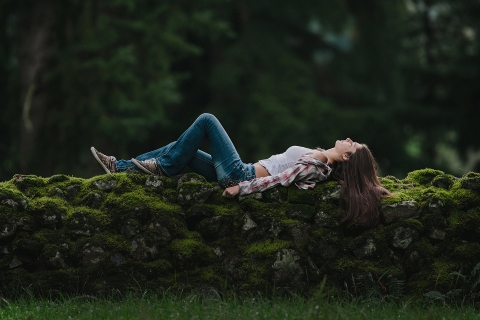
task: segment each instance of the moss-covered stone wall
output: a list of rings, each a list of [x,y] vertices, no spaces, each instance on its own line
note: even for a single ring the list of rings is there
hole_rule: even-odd
[[[471,172],[459,179],[437,170],[425,169],[412,172],[403,181],[390,176],[380,180],[395,195],[381,203],[382,223],[375,228],[365,231],[353,224],[339,225],[344,212],[339,205],[339,187],[336,182],[319,183],[313,190],[299,190],[295,186],[274,188],[262,194],[255,194],[239,199],[225,199],[218,185],[206,182],[202,177],[191,173],[171,178],[124,173],[83,179],[61,175],[45,178],[28,175],[15,175],[12,180],[0,183],[0,294],[6,297],[26,293],[37,295],[80,294],[108,294],[115,292],[154,290],[191,291],[220,294],[224,292],[274,294],[316,292],[322,285],[329,294],[353,294],[369,286],[381,294],[419,296],[431,290],[443,292],[453,288],[455,280],[452,272],[468,273],[480,260],[480,174]]]

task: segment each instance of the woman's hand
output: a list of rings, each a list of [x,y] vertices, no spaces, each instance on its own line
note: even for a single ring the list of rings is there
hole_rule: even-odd
[[[222,195],[225,197],[230,198],[232,198],[235,197],[238,193],[239,195],[240,189],[239,185],[238,185],[235,186],[231,187],[225,189]]]

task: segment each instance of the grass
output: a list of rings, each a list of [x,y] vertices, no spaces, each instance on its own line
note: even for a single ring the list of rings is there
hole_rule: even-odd
[[[437,305],[415,305],[404,302],[398,305],[394,303],[387,303],[376,300],[357,302],[328,302],[324,300],[306,299],[300,297],[267,299],[263,298],[236,298],[228,300],[201,297],[194,295],[181,298],[165,295],[161,297],[153,295],[137,297],[131,295],[120,299],[112,299],[102,300],[88,296],[82,296],[54,301],[45,299],[41,300],[36,299],[12,301],[0,300],[0,320],[13,319],[17,320],[26,319],[30,320],[43,319],[146,319],[247,319],[251,320],[258,319],[478,319],[480,313],[471,307],[460,308]]]

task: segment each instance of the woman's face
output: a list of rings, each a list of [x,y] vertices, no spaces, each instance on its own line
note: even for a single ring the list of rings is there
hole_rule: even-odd
[[[362,145],[358,143],[351,140],[350,138],[346,138],[345,140],[337,140],[335,144],[335,148],[339,154],[344,155],[342,154],[346,154],[350,155],[353,154],[359,149],[363,147]]]

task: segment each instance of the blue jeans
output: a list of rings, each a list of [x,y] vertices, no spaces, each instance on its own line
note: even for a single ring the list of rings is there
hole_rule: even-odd
[[[158,165],[166,176],[171,176],[180,174],[187,166],[195,172],[203,176],[210,182],[218,182],[221,187],[225,188],[236,185],[242,181],[247,181],[255,178],[255,167],[250,163],[247,164],[242,162],[233,144],[228,135],[216,117],[210,114],[204,113],[198,117],[195,121],[178,139],[178,140],[156,150],[148,152],[135,158],[138,160],[156,159]],[[117,171],[120,172],[136,168],[131,160],[119,160],[115,162]],[[204,152],[199,149],[205,141],[207,141],[210,150],[210,154]]]

